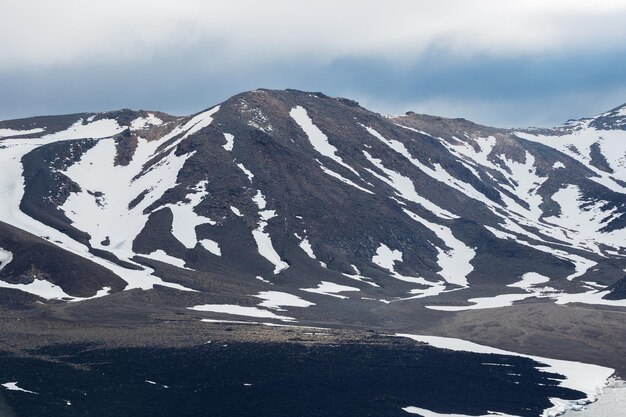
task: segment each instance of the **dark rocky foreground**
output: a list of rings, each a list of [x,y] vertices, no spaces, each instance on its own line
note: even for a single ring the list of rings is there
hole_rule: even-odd
[[[493,410],[519,416],[539,416],[542,410],[551,406],[548,398],[579,399],[583,394],[557,387],[559,376],[538,371],[533,360],[518,357],[455,352],[432,348],[407,339],[389,336],[396,331],[455,336],[515,351],[597,363],[619,363],[619,319],[606,312],[582,311],[560,306],[561,319],[547,306],[542,311],[537,305],[519,306],[502,314],[476,312],[477,316],[465,314],[455,318],[412,314],[415,323],[392,330],[357,328],[323,323],[326,328],[282,327],[248,324],[200,322],[200,317],[171,310],[147,310],[145,299],[133,309],[130,304],[100,305],[101,320],[93,309],[80,310],[81,303],[33,313],[29,311],[4,310],[0,322],[0,384],[17,381],[18,387],[39,393],[34,394],[0,389],[0,410],[7,416],[280,416],[409,416],[402,407],[414,406],[442,413],[481,415]],[[579,332],[568,336],[564,331],[573,325]]]
[[[86,344],[57,345],[29,351],[27,357],[6,352],[0,357],[0,381],[17,381],[19,386],[38,394],[2,390],[0,394],[0,402],[7,416],[256,416],[408,416],[402,407],[417,406],[442,413],[483,414],[493,410],[521,416],[536,416],[551,405],[548,398],[580,399],[581,393],[557,387],[559,376],[537,370],[533,361],[524,358],[447,351],[420,345],[412,341],[372,334],[348,334],[311,329],[282,329],[283,340],[259,342],[219,339],[207,341],[201,345],[177,348],[104,348]],[[219,325],[226,334],[231,329],[242,325]]]

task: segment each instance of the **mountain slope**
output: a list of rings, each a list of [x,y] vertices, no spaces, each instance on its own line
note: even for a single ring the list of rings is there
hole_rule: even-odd
[[[553,129],[512,131],[481,126],[459,119],[447,119],[414,114],[389,118],[367,110],[352,101],[297,91],[258,90],[244,93],[191,117],[173,117],[161,113],[129,111],[36,118],[0,122],[0,161],[6,173],[0,181],[0,221],[29,234],[23,241],[46,240],[46,250],[64,251],[98,273],[68,274],[46,261],[30,262],[17,242],[3,243],[2,286],[12,290],[4,299],[13,299],[16,289],[42,297],[37,278],[23,272],[36,267],[44,281],[59,287],[43,298],[92,297],[127,290],[166,286],[174,289],[169,302],[184,307],[189,296],[202,305],[257,306],[263,293],[279,292],[310,301],[309,308],[289,308],[289,317],[312,320],[328,316],[344,322],[375,305],[378,310],[400,300],[432,309],[450,311],[505,306],[517,301],[626,306],[623,279],[626,266],[626,139],[621,108]]]

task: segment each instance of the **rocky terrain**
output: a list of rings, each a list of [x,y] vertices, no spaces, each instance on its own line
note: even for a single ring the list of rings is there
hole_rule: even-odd
[[[601,365],[625,373],[623,320],[626,308],[626,106],[550,129],[501,129],[478,125],[466,120],[420,115],[386,116],[366,110],[352,100],[298,91],[257,90],[243,93],[190,117],[176,117],[157,112],[123,110],[112,112],[39,117],[0,122],[0,318],[1,350],[20,355],[50,346],[84,343],[109,346],[192,348],[212,335],[242,343],[283,341],[289,325],[329,328],[341,338],[365,340],[372,334],[416,333],[460,338],[516,352]]]

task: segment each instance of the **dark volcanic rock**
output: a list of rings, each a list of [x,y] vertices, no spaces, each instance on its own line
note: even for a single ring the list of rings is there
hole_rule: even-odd
[[[496,411],[526,417],[534,417],[550,406],[549,397],[579,399],[583,397],[579,392],[558,387],[553,374],[540,371],[531,359],[448,351],[404,343],[311,345],[294,338],[290,343],[242,343],[212,344],[188,349],[91,349],[87,346],[58,346],[36,352],[56,361],[6,356],[0,359],[0,376],[5,380],[19,380],[21,385],[38,393],[27,401],[18,401],[17,393],[5,392],[9,404],[20,413],[35,415],[44,410],[58,416],[99,416],[148,414],[152,416],[196,416],[200,415],[272,417],[277,416],[405,416],[404,406],[418,406],[441,413],[483,414]],[[503,366],[483,366],[485,362]],[[62,385],[53,382],[59,380],[68,381]]]
[[[120,278],[105,268],[76,255],[40,238],[31,235],[4,223],[0,223],[0,247],[10,251],[16,255],[13,260],[0,271],[0,276],[3,281],[18,284],[29,284],[35,279],[43,279],[61,287],[67,295],[78,297],[87,297],[95,295],[97,291],[106,286],[110,287],[112,292],[120,291],[126,287],[126,283]]]
[[[621,300],[626,299],[626,276],[608,288],[611,292],[602,298],[609,300]]]

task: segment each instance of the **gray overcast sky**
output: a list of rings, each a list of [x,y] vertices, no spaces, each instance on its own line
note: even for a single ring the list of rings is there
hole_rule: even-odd
[[[341,1],[231,0],[227,1],[197,0],[107,0],[1,0],[0,5],[0,119],[84,111],[101,111],[125,107],[161,110],[175,114],[187,114],[204,109],[239,92],[260,87],[305,89],[354,98],[370,109],[385,113],[420,112],[465,118],[498,126],[551,125],[573,118],[596,114],[626,102],[626,0],[535,0],[513,1],[491,0],[345,0]]]

